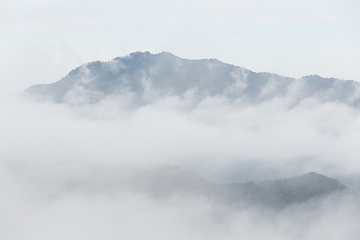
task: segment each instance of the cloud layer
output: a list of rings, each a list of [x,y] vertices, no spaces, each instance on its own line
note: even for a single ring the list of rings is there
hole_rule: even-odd
[[[255,105],[230,102],[222,97],[208,97],[198,104],[189,108],[190,99],[173,96],[158,98],[150,104],[134,109],[127,107],[126,96],[118,98],[109,98],[94,104],[72,105],[44,103],[15,102],[1,108],[1,136],[1,190],[6,197],[1,199],[2,227],[0,233],[3,239],[59,239],[138,238],[177,239],[237,239],[241,236],[247,239],[317,239],[321,236],[330,239],[346,238],[350,239],[358,237],[359,210],[351,198],[339,201],[325,200],[315,210],[309,205],[301,205],[276,213],[252,209],[235,212],[225,206],[216,205],[204,196],[180,196],[176,195],[161,199],[153,198],[145,192],[130,190],[120,183],[131,173],[130,169],[152,169],[164,166],[178,166],[192,170],[211,181],[222,182],[260,180],[298,175],[312,170],[330,176],[359,176],[360,168],[357,159],[359,152],[356,141],[360,133],[359,110],[337,102],[323,103],[314,98],[308,98],[290,109],[287,100],[277,98]]]
[[[1,134],[0,143],[3,149],[0,153],[0,189],[5,197],[1,199],[2,225],[0,232],[1,239],[83,239],[155,238],[160,239],[237,239],[241,236],[247,239],[318,239],[324,237],[331,239],[355,239],[359,233],[359,203],[354,198],[335,195],[288,207],[278,212],[253,206],[240,210],[217,202],[203,194],[158,194],[150,185],[149,189],[133,188],[134,183],[146,181],[148,173],[158,168],[178,166],[193,171],[208,180],[218,183],[256,181],[294,176],[313,171],[332,177],[339,178],[341,182],[356,190],[360,189],[360,165],[357,160],[359,153],[357,142],[360,132],[359,109],[349,104],[336,101],[326,101],[317,95],[299,99],[299,88],[292,89],[286,96],[265,97],[276,88],[276,81],[264,85],[259,95],[264,101],[252,102],[240,98],[236,100],[217,94],[196,99],[196,90],[191,89],[180,95],[166,94],[145,81],[142,96],[147,102],[133,107],[133,101],[137,92],[123,92],[105,97],[94,103],[90,103],[78,96],[87,97],[88,92],[78,87],[73,88],[66,95],[66,104],[56,104],[49,102],[35,103],[20,99],[1,106],[0,130]],[[85,69],[82,84],[92,82]]]

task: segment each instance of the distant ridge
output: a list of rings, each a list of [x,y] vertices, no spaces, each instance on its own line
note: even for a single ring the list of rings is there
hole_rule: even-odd
[[[261,205],[276,207],[284,207],[292,204],[305,202],[313,198],[324,197],[337,192],[345,192],[349,189],[337,180],[314,172],[310,172],[299,176],[283,179],[269,180],[256,183],[252,182],[244,183],[237,183],[227,184],[226,188],[229,193],[230,199],[232,201],[236,201],[239,199],[245,199],[245,201]]]
[[[157,54],[152,54],[148,52],[135,52],[123,57],[118,57],[108,62],[102,62],[98,61],[85,64],[71,71],[67,76],[52,84],[39,84],[30,87],[23,92],[22,96],[39,101],[49,101],[74,105],[83,104],[93,104],[108,98],[124,96],[130,101],[133,107],[143,106],[166,96],[177,96],[181,98],[191,97],[195,104],[208,97],[222,97],[232,101],[239,101],[251,104],[256,104],[276,98],[286,98],[289,104],[295,105],[304,99],[312,97],[324,102],[339,102],[355,107],[360,107],[360,83],[352,81],[332,78],[323,78],[317,75],[306,76],[299,79],[290,78],[270,73],[256,73],[244,68],[221,62],[215,59],[190,60],[180,58],[168,52],[164,52]]]
[[[307,173],[300,176],[295,177],[257,182],[219,184],[210,182],[191,171],[185,170],[179,168],[168,167],[152,170],[154,171],[146,171],[138,172],[129,183],[133,189],[141,192],[145,192],[157,198],[167,197],[178,194],[204,195],[218,202],[231,206],[245,207],[248,206],[261,206],[267,208],[273,208],[280,209],[295,204],[301,204],[313,199],[320,199],[325,198],[333,194],[346,195],[351,194],[351,190],[337,180],[314,172]]]

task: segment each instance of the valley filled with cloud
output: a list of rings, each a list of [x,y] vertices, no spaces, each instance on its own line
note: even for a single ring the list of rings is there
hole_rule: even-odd
[[[207,64],[213,60],[201,60],[208,71],[224,70],[218,80],[201,79],[201,73],[190,72],[205,85],[175,85],[167,83],[177,77],[161,68],[143,68],[132,64],[130,60],[147,54],[149,59],[155,56],[148,53],[136,53],[118,60],[118,65],[109,62],[94,70],[83,65],[61,81],[70,81],[62,95],[58,95],[57,89],[49,95],[46,86],[40,85],[41,94],[29,99],[28,93],[1,107],[0,129],[2,150],[0,154],[1,190],[4,196],[1,200],[1,221],[0,236],[4,239],[120,239],[242,239],[356,239],[359,234],[359,202],[356,191],[360,190],[360,166],[358,159],[360,152],[357,143],[360,132],[357,83],[331,79],[290,79],[275,75],[260,81],[263,75],[233,66],[226,67],[239,69],[238,75],[226,72],[222,66]],[[217,188],[230,183],[264,182],[275,179],[286,179],[313,171],[336,179],[349,188],[350,194],[332,193],[289,204],[279,209],[253,203],[243,206],[228,202],[228,192]],[[134,81],[126,88],[109,88],[103,77],[107,70],[114,73],[132,67],[136,70],[127,73],[126,79],[141,73],[140,81]],[[110,83],[129,84],[125,80],[105,75]],[[175,68],[186,75],[188,68]],[[346,86],[350,83],[349,92],[342,93]],[[234,85],[226,86],[224,78]],[[119,64],[128,60],[128,66]],[[60,97],[54,101],[51,94]],[[306,189],[314,187],[310,182]],[[154,80],[151,74],[157,74]]]

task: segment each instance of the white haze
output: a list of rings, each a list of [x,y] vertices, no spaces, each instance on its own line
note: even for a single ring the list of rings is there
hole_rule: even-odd
[[[249,181],[293,176],[312,171],[332,177],[349,178],[360,175],[360,165],[357,159],[360,153],[357,143],[360,133],[360,110],[338,103],[322,103],[314,98],[307,98],[294,107],[291,97],[274,99],[257,105],[250,105],[239,102],[231,103],[221,97],[207,98],[199,104],[194,103],[191,91],[183,98],[168,96],[159,99],[154,91],[149,93],[154,102],[137,109],[130,108],[130,96],[122,96],[106,99],[94,105],[73,105],[42,103],[31,103],[20,100],[2,107],[0,121],[1,143],[0,188],[3,195],[0,201],[1,220],[0,235],[3,239],[158,239],[356,239],[359,235],[360,210],[350,198],[338,201],[324,200],[320,208],[312,208],[311,204],[290,207],[279,213],[253,208],[237,211],[222,205],[217,205],[204,196],[192,196],[174,195],[163,198],[155,198],[145,192],[136,191],[123,185],[136,169],[149,170],[165,166],[179,166],[193,171],[209,180],[216,182]]]
[[[325,199],[318,209],[309,204],[290,207],[280,212],[262,211],[256,208],[240,211],[216,203],[202,195],[189,196],[179,195],[157,198],[147,192],[137,191],[128,187],[129,182],[154,169],[165,166],[180,166],[214,182],[253,181],[293,176],[312,171],[336,178],[356,190],[360,190],[360,170],[358,141],[360,132],[359,110],[337,103],[322,103],[315,99],[307,99],[293,107],[293,99],[276,99],[256,105],[247,105],[240,102],[231,103],[221,98],[207,98],[197,106],[190,91],[184,98],[169,96],[158,99],[155,93],[149,92],[149,98],[154,98],[151,104],[135,110],[130,108],[130,95],[107,99],[95,105],[56,105],[49,103],[38,104],[9,100],[30,85],[57,81],[75,66],[95,60],[106,60],[140,50],[154,52],[169,51],[187,58],[215,58],[256,71],[266,71],[297,78],[310,74],[360,81],[358,68],[360,8],[358,0],[247,1],[241,0],[184,1],[172,0],[123,0],[119,1],[101,0],[0,0],[0,143],[0,240],[33,240],[161,239],[262,239],[358,239],[360,234],[359,221],[360,211],[352,199]],[[69,98],[69,102],[76,103],[83,99]]]

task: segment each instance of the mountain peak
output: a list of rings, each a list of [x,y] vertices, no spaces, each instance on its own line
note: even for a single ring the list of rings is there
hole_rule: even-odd
[[[314,97],[321,101],[342,102],[352,106],[359,107],[360,97],[360,83],[335,79],[326,79],[316,75],[304,77],[298,80],[269,73],[256,73],[243,68],[224,63],[215,59],[189,60],[178,57],[169,52],[162,52],[154,55],[147,51],[145,52],[134,52],[124,57],[118,57],[108,62],[102,62],[98,61],[83,65],[75,69],[62,79],[52,84],[42,84],[33,86],[24,91],[26,96],[43,101],[48,100],[58,103],[77,104],[90,104],[99,102],[106,98],[122,95],[133,96],[130,100],[136,106],[146,105],[162,97],[171,95],[183,98],[191,93],[195,105],[208,97],[221,97],[231,101],[240,101],[252,104],[257,104],[278,97],[290,97],[292,106],[306,98]]]

